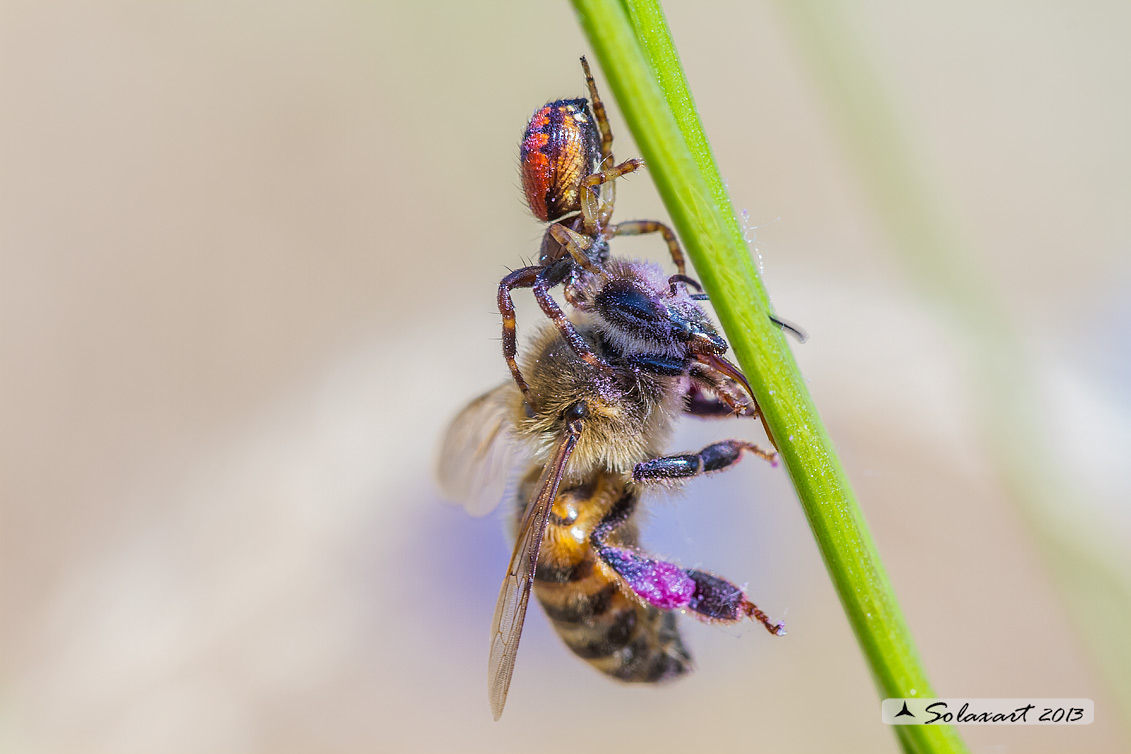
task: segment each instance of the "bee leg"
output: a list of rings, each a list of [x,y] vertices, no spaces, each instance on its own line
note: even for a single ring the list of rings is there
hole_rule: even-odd
[[[692,365],[691,371],[692,383],[688,396],[687,413],[697,416],[704,417],[735,415],[746,417],[754,417],[759,415],[759,408],[753,397],[746,392],[741,384],[704,364],[698,363]],[[705,397],[702,392],[705,387],[715,394],[715,399]]]
[[[590,544],[603,564],[612,569],[637,597],[644,602],[664,610],[687,609],[702,620],[717,622],[736,622],[748,617],[759,621],[774,635],[784,635],[784,625],[773,621],[746,597],[745,593],[732,583],[708,573],[696,570],[686,570],[674,564],[644,556],[633,549],[611,545],[607,542],[611,534],[630,516],[636,497],[630,496],[617,503],[594,529],[590,537]]]
[[[612,236],[621,235],[640,235],[659,232],[666,242],[673,261],[680,275],[686,275],[686,262],[680,244],[671,228],[660,222],[652,220],[639,220],[619,223],[608,228],[608,235]]]
[[[688,607],[694,595],[695,581],[677,565],[642,556],[632,549],[608,544],[608,539],[613,532],[629,519],[635,506],[638,495],[626,495],[612,507],[590,534],[590,544],[602,563],[614,571],[639,599],[647,603],[666,610]]]
[[[706,395],[703,388],[693,382],[689,391],[685,396],[685,413],[700,418],[726,418],[738,416],[752,417],[757,415],[757,408],[747,401],[742,401],[733,395],[725,392],[723,387],[716,385],[711,385],[711,390],[715,392],[715,396]]]
[[[695,591],[692,599],[687,606],[699,619],[710,622],[736,622],[748,617],[758,621],[771,633],[778,636],[785,635],[784,623],[773,620],[747,598],[743,590],[729,581],[705,572],[696,570],[686,570],[686,574],[695,584]]]
[[[727,440],[707,446],[697,453],[675,455],[657,458],[637,464],[633,471],[634,482],[642,483],[691,478],[730,467],[739,461],[743,450],[749,451],[775,465],[777,464],[777,454],[763,450],[755,444],[739,440]]]

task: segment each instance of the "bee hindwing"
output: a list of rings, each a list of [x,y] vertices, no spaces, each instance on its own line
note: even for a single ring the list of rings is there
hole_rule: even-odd
[[[475,399],[456,416],[446,433],[440,453],[438,476],[444,494],[462,503],[472,515],[483,516],[493,510],[510,489],[519,466],[527,460],[528,455],[513,438],[513,417],[517,388],[509,381]]]

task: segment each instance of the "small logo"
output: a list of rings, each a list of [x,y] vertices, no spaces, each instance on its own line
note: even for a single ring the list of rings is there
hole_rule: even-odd
[[[1094,703],[1091,699],[999,698],[890,698],[882,701],[881,709],[882,722],[892,725],[1090,725],[1094,719]]]

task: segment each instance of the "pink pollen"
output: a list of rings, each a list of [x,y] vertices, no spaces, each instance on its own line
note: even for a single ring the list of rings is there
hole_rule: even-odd
[[[653,561],[650,568],[644,569],[632,583],[633,590],[643,599],[649,603],[666,610],[684,607],[689,603],[696,589],[695,582],[680,568],[672,564],[660,561]]]

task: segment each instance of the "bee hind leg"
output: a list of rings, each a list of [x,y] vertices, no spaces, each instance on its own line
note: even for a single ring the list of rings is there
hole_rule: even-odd
[[[755,444],[740,440],[726,440],[708,446],[696,453],[675,455],[657,458],[637,464],[633,471],[633,480],[638,483],[646,483],[691,478],[730,467],[739,461],[744,450],[751,452],[777,466],[777,454],[762,449]]]
[[[672,563],[646,557],[628,548],[604,545],[597,549],[598,556],[605,565],[612,569],[640,600],[663,610],[686,609],[705,622],[733,623],[749,618],[758,621],[771,633],[778,636],[785,635],[784,624],[770,618],[748,598],[741,588],[724,579],[702,571],[684,569]]]
[[[743,590],[734,584],[722,578],[702,571],[690,570],[685,572],[695,584],[695,593],[687,607],[702,620],[710,622],[736,622],[748,617],[758,621],[771,633],[778,636],[786,635],[784,625],[781,621],[774,621],[748,599]]]
[[[643,602],[664,610],[687,609],[702,620],[710,622],[737,622],[748,617],[758,621],[772,633],[779,636],[785,633],[783,624],[772,620],[746,597],[742,589],[726,580],[702,571],[684,569],[673,563],[647,557],[633,549],[609,544],[609,536],[630,516],[636,497],[629,496],[616,504],[595,528],[590,537],[590,543],[602,563],[615,572],[622,582]]]

